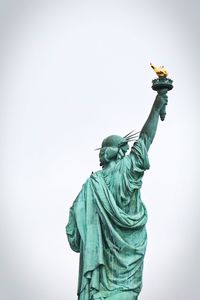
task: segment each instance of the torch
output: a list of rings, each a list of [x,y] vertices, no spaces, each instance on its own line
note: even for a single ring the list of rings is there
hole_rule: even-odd
[[[169,78],[167,78],[168,74],[168,72],[164,66],[157,67],[150,63],[150,65],[157,75],[159,77],[153,80],[152,81],[152,89],[156,91],[157,91],[158,94],[165,94],[170,90],[173,88],[172,82],[174,81]],[[163,122],[164,121],[166,113],[166,105],[164,105],[161,110],[160,113],[160,118]]]

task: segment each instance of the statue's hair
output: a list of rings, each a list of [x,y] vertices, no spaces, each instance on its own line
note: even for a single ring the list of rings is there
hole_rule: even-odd
[[[118,147],[114,147],[115,146],[111,147],[104,147],[100,149],[99,156],[100,162],[100,166],[104,166],[108,164],[110,161],[115,160],[121,159],[124,155],[123,156],[123,151]]]

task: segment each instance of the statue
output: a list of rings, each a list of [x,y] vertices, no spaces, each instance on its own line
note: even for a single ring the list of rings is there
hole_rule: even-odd
[[[80,261],[78,291],[78,300],[137,300],[142,287],[142,281],[143,263],[147,241],[147,235],[145,226],[147,221],[147,212],[144,204],[141,199],[140,190],[142,186],[142,179],[145,171],[149,169],[148,151],[156,133],[159,115],[163,121],[166,113],[165,108],[168,100],[167,93],[172,87],[172,80],[166,77],[168,73],[165,71],[160,73],[159,70],[154,68],[158,75],[158,79],[154,79],[152,88],[158,92],[149,115],[142,129],[139,133],[132,131],[123,137],[116,135],[112,135],[104,139],[100,148],[99,155],[100,163],[102,170],[92,173],[83,186],[79,194],[75,200],[70,210],[69,220],[66,227],[66,231],[71,248],[76,252],[80,252]],[[135,141],[128,155],[126,155],[131,141]]]

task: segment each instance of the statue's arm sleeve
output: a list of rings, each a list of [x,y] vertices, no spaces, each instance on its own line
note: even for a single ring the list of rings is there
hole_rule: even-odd
[[[146,141],[145,142],[143,138],[139,138],[133,145],[131,149],[130,156],[132,163],[133,170],[139,172],[143,172],[148,169],[150,168],[149,160],[148,158],[148,154],[146,144],[147,142],[148,144],[148,140]]]
[[[70,210],[69,219],[68,223],[66,227],[66,232],[71,249],[76,252],[80,252],[80,242],[81,240],[79,231],[77,226],[74,209],[73,206]]]

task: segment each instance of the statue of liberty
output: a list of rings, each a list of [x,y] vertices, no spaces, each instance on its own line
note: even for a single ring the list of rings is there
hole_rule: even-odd
[[[137,300],[142,287],[142,280],[143,264],[147,241],[147,235],[145,226],[147,221],[147,212],[144,204],[141,199],[141,195],[142,179],[145,171],[149,169],[148,151],[152,143],[156,133],[159,117],[164,121],[163,112],[165,116],[165,107],[167,103],[167,91],[173,87],[169,83],[170,79],[160,76],[159,79],[154,80],[152,88],[158,92],[149,115],[143,127],[139,133],[131,132],[123,137],[116,135],[109,136],[103,140],[99,153],[100,164],[103,169],[91,174],[91,175],[84,184],[79,194],[75,200],[70,210],[69,220],[66,229],[68,240],[72,249],[80,254],[79,278],[78,287],[78,300]],[[129,142],[134,142],[128,154],[126,154],[129,149]],[[162,84],[165,81],[169,81],[167,85]]]

